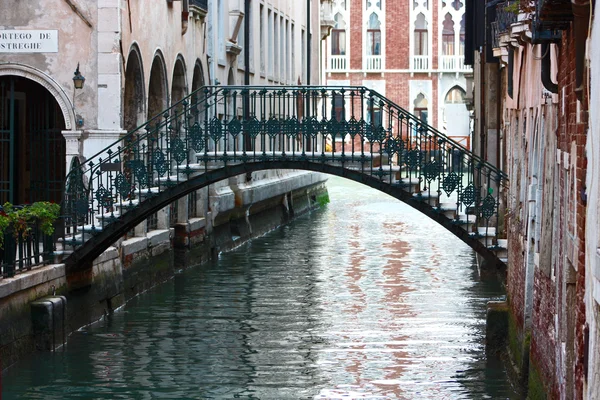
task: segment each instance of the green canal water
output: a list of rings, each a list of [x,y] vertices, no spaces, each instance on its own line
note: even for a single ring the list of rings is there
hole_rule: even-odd
[[[219,257],[215,262],[186,270],[165,283],[133,299],[111,317],[73,333],[64,351],[35,355],[9,368],[3,375],[3,400],[20,398],[39,399],[195,399],[224,398],[267,399],[516,399],[501,362],[485,358],[485,302],[504,298],[500,284],[479,282],[473,251],[441,227],[397,200],[349,181],[331,177],[329,184],[331,204]]]

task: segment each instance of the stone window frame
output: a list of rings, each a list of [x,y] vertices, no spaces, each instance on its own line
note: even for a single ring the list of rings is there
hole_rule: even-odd
[[[379,28],[381,37],[380,44],[380,52],[379,56],[381,57],[381,70],[385,70],[386,48],[386,24],[385,11],[386,7],[385,0],[363,0],[363,18],[362,39],[363,69],[367,70],[367,44],[368,38],[370,17],[374,13],[376,14],[380,23],[380,28]]]
[[[431,33],[432,12],[429,0],[413,0],[410,9],[410,16],[409,33],[410,57],[419,56],[416,54],[415,37],[417,18],[419,14],[423,14],[427,25],[427,46],[425,55],[427,55],[431,61],[433,45],[433,36]],[[438,33],[441,36],[441,28]],[[411,62],[411,70],[412,68],[412,60]],[[430,61],[429,65],[432,66]]]
[[[333,4],[332,10],[332,14],[335,16],[340,15],[342,19],[340,20],[344,23],[345,39],[344,37],[346,54],[333,54],[333,31],[339,31],[338,27],[334,27],[331,35],[327,38],[328,57],[334,56],[343,55],[349,60],[351,51],[349,39],[350,39],[349,25],[350,19],[350,0],[335,0]],[[348,67],[349,65],[348,61],[347,63]]]

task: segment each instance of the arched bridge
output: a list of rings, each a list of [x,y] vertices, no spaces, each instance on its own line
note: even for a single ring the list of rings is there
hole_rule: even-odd
[[[504,173],[376,92],[364,87],[216,87],[201,88],[80,165],[75,165],[68,174],[63,207],[65,235],[58,241],[73,252],[65,259],[68,273],[89,267],[92,261],[117,240],[158,210],[193,191],[229,177],[265,169],[298,169],[323,172],[357,181],[389,194],[424,213],[445,227],[491,263],[504,264],[504,242],[498,238],[499,189],[507,182]]]

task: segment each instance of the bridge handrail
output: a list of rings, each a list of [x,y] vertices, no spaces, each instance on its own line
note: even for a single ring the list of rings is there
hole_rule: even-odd
[[[161,122],[164,117],[168,115],[170,111],[175,110],[182,105],[187,104],[188,100],[199,94],[203,91],[206,95],[200,99],[201,102],[205,102],[209,99],[208,92],[211,96],[216,95],[224,88],[221,86],[204,86],[199,88],[172,105],[168,108],[158,113],[142,124],[130,131],[125,135],[88,158],[83,162],[79,168],[81,173],[91,172],[94,165],[97,166],[107,160],[101,160],[99,159],[111,149],[116,147],[120,143],[125,143],[145,128],[147,132],[142,137],[138,137],[137,140],[145,140],[152,130],[146,129],[151,126],[153,121],[157,121]],[[66,186],[77,168],[73,168],[66,175],[65,180]],[[89,169],[85,169],[85,165],[89,165]],[[208,91],[211,89],[217,89],[213,92]],[[99,162],[95,164],[94,160],[100,160]],[[202,103],[196,103],[197,107]]]
[[[474,160],[492,172],[496,173],[495,180],[504,181],[508,180],[507,174],[489,162],[484,160],[473,152],[427,123],[421,120],[402,107],[387,98],[375,90],[364,86],[327,85],[327,86],[308,85],[304,86],[295,85],[279,86],[249,86],[235,85],[231,86],[208,86],[208,88],[216,88],[239,91],[267,90],[298,91],[302,93],[311,91],[318,92],[332,89],[347,92],[355,91],[359,93],[367,93],[377,98],[382,102],[401,113],[406,119],[411,120],[435,136],[450,144],[455,148],[470,155],[469,156]]]
[[[484,160],[473,152],[451,138],[441,132],[437,129],[417,118],[417,117],[379,93],[375,90],[366,88],[370,93],[374,94],[383,102],[401,112],[405,115],[405,117],[412,120],[434,134],[434,136],[441,138],[447,142],[451,143],[453,147],[457,148],[464,152],[469,154],[472,158],[490,170],[497,173],[498,180],[507,180],[507,174],[492,164]]]

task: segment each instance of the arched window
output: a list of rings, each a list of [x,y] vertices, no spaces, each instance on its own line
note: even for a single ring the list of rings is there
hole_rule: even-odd
[[[382,9],[381,4],[381,0],[367,0],[366,3],[366,8],[367,10],[372,7],[373,7],[373,5],[377,8],[381,10]]]
[[[428,120],[428,102],[423,93],[419,93],[414,101],[414,115],[418,118],[426,124]]]
[[[414,55],[428,55],[428,38],[427,23],[425,19],[425,15],[423,13],[419,13],[417,17],[415,22],[414,39]]]
[[[465,41],[465,16],[464,13],[461,20],[460,29],[460,34],[459,51],[459,55],[464,55]]]
[[[367,32],[367,55],[381,55],[381,29],[380,31],[381,24],[379,18],[374,11],[369,18],[369,22]]]
[[[335,22],[335,26],[332,32],[331,40],[332,46],[332,55],[346,55],[346,25],[344,20],[342,14],[338,12],[334,18]]]
[[[448,92],[445,98],[445,103],[448,104],[461,104],[465,102],[466,92],[461,88],[457,86],[455,86]]]
[[[455,55],[455,43],[454,22],[450,13],[447,13],[443,22],[442,37],[442,55]]]

